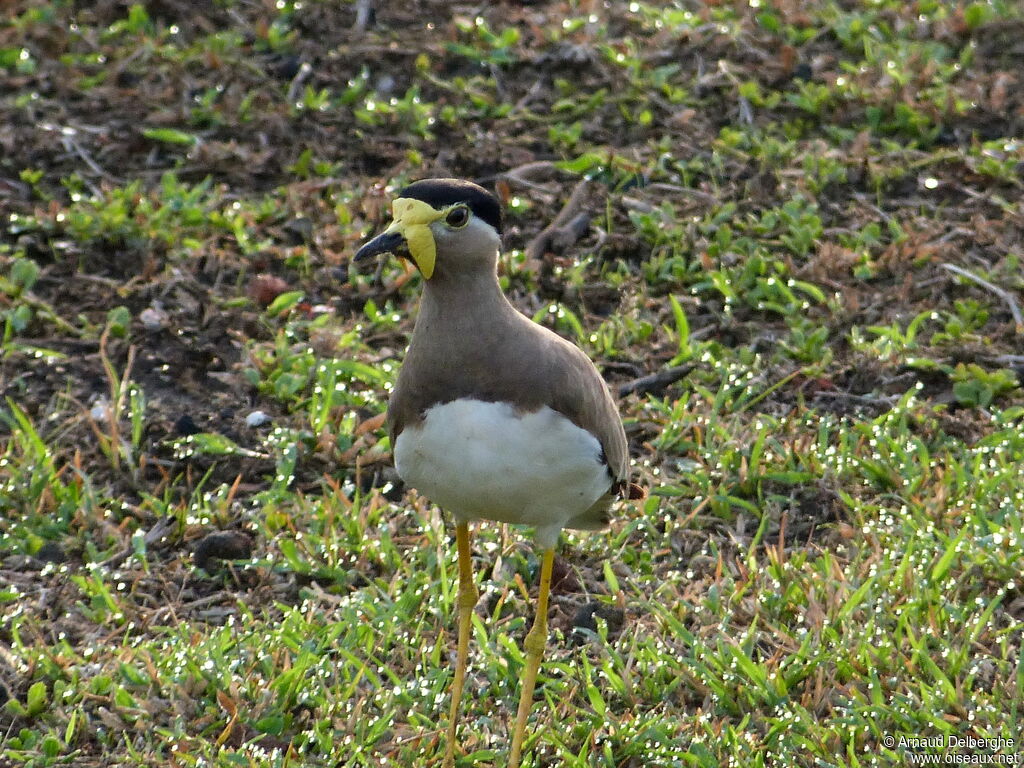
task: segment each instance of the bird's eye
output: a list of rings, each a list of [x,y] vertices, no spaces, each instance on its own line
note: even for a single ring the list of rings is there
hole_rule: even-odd
[[[447,215],[445,219],[447,226],[454,229],[462,228],[468,223],[470,216],[468,208],[460,206],[451,210]]]

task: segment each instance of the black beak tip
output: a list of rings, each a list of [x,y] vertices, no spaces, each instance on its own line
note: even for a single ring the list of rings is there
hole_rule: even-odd
[[[384,232],[366,243],[354,254],[353,261],[359,262],[367,260],[385,253],[392,253],[400,255],[405,250],[405,238],[397,232]]]

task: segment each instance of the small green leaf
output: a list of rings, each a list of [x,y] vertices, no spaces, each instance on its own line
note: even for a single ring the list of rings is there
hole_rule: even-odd
[[[9,315],[11,328],[17,333],[23,332],[31,323],[34,313],[31,307],[26,304],[18,304],[15,308]]]
[[[147,138],[152,140],[170,144],[183,145],[191,146],[198,142],[198,138],[191,134],[176,129],[168,128],[148,128],[142,130],[142,134]]]
[[[603,564],[603,569],[605,581],[608,585],[611,594],[617,594],[620,590],[620,585],[613,571],[609,560],[605,560]]]
[[[607,707],[600,693],[600,690],[593,684],[588,682],[586,689],[587,695],[592,707],[599,718],[604,718],[607,711]]]
[[[207,455],[233,455],[243,452],[242,448],[229,438],[218,433],[199,433],[191,436],[191,442],[194,452]]]
[[[690,337],[690,328],[686,314],[680,303],[675,296],[670,294],[669,297],[675,321],[678,338],[678,347],[679,353],[673,361],[675,363],[682,362],[691,356],[692,352],[689,341]]]
[[[43,739],[42,746],[42,751],[45,757],[50,758],[55,758],[60,754],[62,747],[61,742],[54,735],[48,735]]]
[[[981,382],[974,380],[956,382],[953,387],[953,393],[957,401],[961,404],[968,407],[986,407],[991,403],[993,395],[992,390]]]
[[[133,709],[139,707],[136,701],[126,689],[118,687],[115,692],[113,699],[114,704],[118,707],[124,709]]]
[[[273,715],[262,718],[254,723],[254,728],[260,732],[274,736],[280,735],[283,732],[285,724],[283,716],[278,715]]]
[[[112,685],[112,680],[110,676],[101,674],[94,677],[92,679],[89,686],[91,693],[101,696],[106,696],[109,692]]]
[[[988,3],[984,2],[975,2],[965,8],[963,14],[964,22],[969,30],[973,30],[985,23],[988,19],[991,13],[991,9]]]
[[[868,592],[875,583],[876,578],[872,576],[865,581],[850,597],[842,607],[837,615],[836,621],[838,622],[847,618],[863,601]]]
[[[604,157],[595,153],[585,153],[572,160],[555,162],[556,166],[571,173],[585,175],[590,172],[597,171],[603,171],[606,161]]]
[[[266,314],[274,316],[279,315],[293,308],[302,299],[304,295],[302,291],[285,292],[277,296],[267,309]]]
[[[131,319],[131,312],[126,306],[117,306],[108,311],[107,316],[107,324],[112,335],[118,338],[126,338],[130,327]]]
[[[134,33],[146,32],[151,26],[151,21],[145,6],[137,3],[130,6],[126,25],[126,29]]]
[[[33,717],[39,714],[46,709],[48,693],[45,683],[40,681],[33,684],[29,689],[26,701],[26,709],[29,717]]]
[[[14,47],[6,47],[0,48],[0,67],[5,68],[14,68],[22,58],[24,49],[19,45]]]
[[[292,570],[298,573],[308,573],[310,570],[309,564],[304,561],[299,557],[296,542],[290,538],[282,538],[278,544],[279,549]]]
[[[960,544],[963,540],[966,534],[968,529],[964,528],[957,537],[952,540],[941,557],[932,569],[931,578],[933,583],[938,583],[943,579],[948,572],[957,553]]]
[[[24,706],[15,698],[11,698],[4,704],[4,711],[8,714],[15,717],[27,717],[28,714]]]
[[[36,281],[40,270],[35,261],[25,258],[18,258],[12,263],[10,275],[12,281],[24,291],[30,290]]]
[[[810,283],[803,281],[793,281],[793,287],[809,296],[819,304],[825,302],[825,294],[816,286]]]
[[[78,710],[72,711],[66,728],[64,734],[64,741],[68,743],[72,742],[76,732],[79,714]]]

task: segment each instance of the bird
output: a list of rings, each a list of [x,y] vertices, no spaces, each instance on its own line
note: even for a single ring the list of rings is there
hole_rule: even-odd
[[[471,616],[479,596],[473,575],[469,523],[482,520],[530,526],[541,556],[535,619],[523,643],[526,661],[507,766],[518,768],[534,690],[548,635],[547,618],[555,548],[563,528],[594,530],[608,526],[613,502],[643,493],[631,483],[627,438],[616,403],[594,363],[579,347],[519,312],[501,290],[497,272],[503,226],[502,205],[494,195],[472,181],[430,177],[407,185],[392,202],[392,222],[383,232],[366,242],[353,257],[358,262],[389,254],[410,260],[422,275],[423,291],[412,336],[388,402],[386,419],[396,470],[402,481],[455,518],[458,559],[458,641],[443,768],[454,766],[458,717],[466,673]]]

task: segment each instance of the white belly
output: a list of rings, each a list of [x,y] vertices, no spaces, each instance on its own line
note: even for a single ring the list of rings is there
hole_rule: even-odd
[[[403,481],[461,520],[486,519],[539,527],[538,536],[558,532],[568,520],[586,511],[609,490],[612,481],[602,460],[599,440],[547,406],[532,413],[518,413],[510,404],[461,399],[429,408],[421,424],[403,429],[394,446],[395,467]]]

